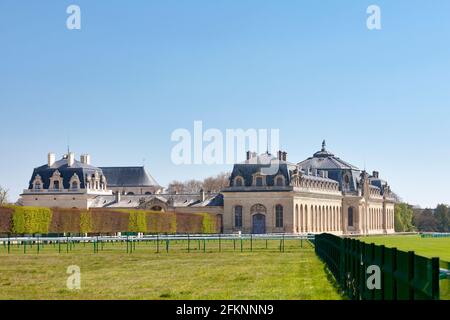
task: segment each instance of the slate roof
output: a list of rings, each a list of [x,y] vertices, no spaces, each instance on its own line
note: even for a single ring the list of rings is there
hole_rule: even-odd
[[[159,186],[155,179],[149,174],[147,172],[143,166],[137,167],[101,167],[102,171],[106,178],[109,187],[140,187]]]
[[[256,173],[263,173],[266,177],[266,186],[273,186],[275,181],[274,181],[276,176],[281,175],[285,178],[285,185],[289,187],[290,181],[290,170],[294,170],[296,168],[295,164],[290,163],[286,161],[281,161],[272,155],[268,153],[263,154],[258,156],[240,163],[234,165],[232,173],[230,177],[230,181],[234,181],[235,178],[239,176],[244,179],[244,186],[250,187],[253,183],[253,175]],[[276,171],[272,171],[272,168],[276,168]]]
[[[322,144],[322,149],[314,154],[313,156],[303,161],[297,164],[303,169],[314,168],[325,170],[355,170],[359,171],[359,168],[341,159],[326,149],[326,145],[325,140]]]
[[[80,180],[80,188],[85,188],[85,181],[87,175],[92,175],[97,171],[101,177],[102,171],[100,168],[85,164],[75,159],[73,165],[69,167],[67,158],[62,158],[54,163],[52,166],[48,166],[48,164],[35,168],[33,172],[32,176],[29,182],[29,189],[32,189],[32,184],[36,176],[40,175],[44,185],[43,188],[48,190],[50,183],[50,177],[52,177],[54,172],[57,170],[59,171],[63,180],[63,189],[70,189],[69,181],[76,172]]]

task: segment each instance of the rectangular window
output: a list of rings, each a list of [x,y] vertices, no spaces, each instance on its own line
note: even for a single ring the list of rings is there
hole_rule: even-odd
[[[277,205],[276,208],[276,227],[279,228],[283,228],[283,207],[281,205]]]
[[[242,228],[242,207],[240,206],[236,206],[235,209],[235,227],[238,228]]]

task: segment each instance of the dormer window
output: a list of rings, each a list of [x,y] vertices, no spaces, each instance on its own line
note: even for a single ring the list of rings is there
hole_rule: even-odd
[[[285,185],[284,177],[282,176],[277,176],[275,179],[275,186],[281,187]]]
[[[74,173],[69,182],[71,190],[78,190],[80,187],[80,180],[77,174],[75,173]]]
[[[59,171],[57,169],[50,178],[50,184],[49,189],[54,190],[61,190],[63,186],[63,180]]]
[[[242,187],[243,185],[243,178],[239,176],[240,177],[236,177],[235,179],[234,186],[238,187]]]
[[[259,176],[258,175],[255,179],[255,186],[260,187],[264,186],[263,185],[263,177]]]
[[[39,190],[43,189],[43,184],[42,179],[40,175],[36,175],[36,176],[32,184],[33,184],[33,189],[35,190]]]

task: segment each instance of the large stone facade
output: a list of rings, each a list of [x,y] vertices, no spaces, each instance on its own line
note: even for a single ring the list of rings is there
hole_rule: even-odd
[[[22,195],[22,203],[27,206],[38,206],[72,208],[142,208],[154,210],[190,213],[203,212],[218,214],[222,219],[223,232],[228,233],[240,232],[247,233],[319,233],[327,232],[340,235],[351,234],[381,234],[394,233],[394,210],[395,200],[387,182],[379,178],[379,173],[375,172],[371,175],[344,161],[328,151],[324,142],[320,151],[315,153],[312,157],[295,164],[287,161],[287,153],[279,151],[277,158],[268,153],[260,155],[248,152],[246,161],[234,165],[230,178],[230,184],[218,194],[209,194],[202,191],[195,194],[164,194],[162,189],[143,167],[94,167],[90,165],[90,156],[82,155],[80,161],[76,161],[71,153],[56,162],[54,154],[49,154],[48,163],[34,170],[29,186]]]
[[[379,172],[369,175],[328,152],[324,142],[321,150],[308,159],[296,164],[287,162],[287,152],[279,152],[278,158],[267,153],[259,156],[249,152],[245,163],[235,164],[230,180],[230,187],[223,190],[224,200],[224,232],[265,233],[321,233],[326,232],[340,235],[347,234],[381,234],[394,233],[394,210],[395,200],[388,184],[379,178]]]

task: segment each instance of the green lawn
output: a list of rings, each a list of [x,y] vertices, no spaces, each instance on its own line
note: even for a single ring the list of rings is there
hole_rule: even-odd
[[[232,243],[222,244],[222,252],[218,252],[217,243],[209,243],[205,253],[196,246],[194,252],[187,252],[185,243],[179,243],[171,247],[169,252],[156,253],[154,244],[139,244],[133,254],[127,254],[125,245],[106,245],[104,250],[94,255],[91,245],[77,245],[73,251],[58,253],[58,247],[46,246],[38,255],[36,246],[27,248],[27,253],[23,254],[23,247],[12,247],[9,255],[4,247],[0,248],[0,299],[244,299],[297,299],[301,300],[318,299],[341,299],[322,263],[316,256],[311,246],[300,248],[299,242],[287,243],[285,253],[279,252],[278,242],[269,244],[269,248],[265,249],[265,243],[254,243],[253,252],[249,252],[249,244],[245,243],[244,252],[240,252],[239,245],[235,252]],[[66,288],[67,268],[70,264],[81,267],[81,290],[71,291]],[[161,250],[166,248],[161,244]]]
[[[370,243],[374,243],[378,245],[384,245],[388,247],[394,247],[404,251],[415,251],[419,255],[427,257],[437,257],[450,262],[450,238],[422,238],[417,235],[407,235],[403,236],[389,236],[367,237],[358,238],[359,240]]]

